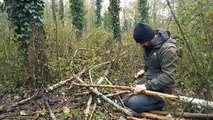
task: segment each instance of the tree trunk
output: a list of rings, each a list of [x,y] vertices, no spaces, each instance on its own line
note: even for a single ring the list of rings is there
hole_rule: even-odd
[[[157,14],[156,7],[157,3],[156,5],[157,1],[155,0],[154,0],[153,7],[153,14],[152,12],[153,16],[153,21],[155,25],[157,22]]]
[[[28,73],[29,75],[27,83],[30,83],[28,84],[29,86],[32,82],[34,87],[39,81],[48,82],[50,79],[50,75],[48,67],[48,60],[45,52],[46,46],[44,42],[45,38],[45,33],[43,29],[41,28],[39,28],[34,25],[32,29],[32,31],[29,36],[30,36],[30,43],[28,47],[28,56],[25,60],[25,65],[27,68]]]

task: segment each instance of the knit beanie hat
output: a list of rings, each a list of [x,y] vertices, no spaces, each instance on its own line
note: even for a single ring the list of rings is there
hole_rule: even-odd
[[[152,39],[152,37],[153,39],[155,35],[155,31],[147,24],[143,22],[138,22],[140,23],[137,23],[133,33],[133,37],[136,42],[139,43],[143,43]]]

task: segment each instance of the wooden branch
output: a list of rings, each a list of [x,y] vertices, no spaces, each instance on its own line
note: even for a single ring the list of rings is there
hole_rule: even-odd
[[[84,92],[75,94],[73,95],[76,97],[86,95],[90,94],[92,92],[89,91]]]
[[[90,92],[91,91],[98,96],[103,99],[107,102],[109,103],[119,110],[126,115],[131,116],[133,116],[133,112],[130,111],[118,105],[118,104],[111,100],[107,97],[101,93],[97,90],[91,87],[89,87]],[[83,80],[78,77],[76,77],[76,80],[80,82],[81,83],[85,84]]]
[[[171,120],[171,118],[169,117],[156,114],[153,113],[143,112],[139,114],[141,115],[138,117],[142,117],[140,116],[147,118],[155,119],[162,120]]]
[[[106,88],[111,88],[115,89],[128,90],[132,91],[133,89],[133,87],[125,86],[111,85],[93,85],[85,84],[73,83],[73,85],[84,87],[91,87]],[[146,91],[143,91],[143,93],[149,95],[158,97],[162,98],[166,98],[165,97],[170,99],[171,100],[177,101],[178,100],[178,96],[176,96],[168,94],[161,93],[148,90],[144,90]]]
[[[4,109],[0,110],[0,115],[6,113],[14,111],[16,108],[17,107],[20,105],[22,105],[28,102],[33,99],[37,98],[39,96],[38,91],[37,93],[30,97],[26,99],[20,101],[13,104],[8,107],[7,107]]]
[[[130,91],[119,91],[113,94],[108,94],[105,96],[110,97],[117,96],[130,93]]]
[[[77,55],[78,50],[79,49],[75,50],[74,55],[73,54],[72,59],[70,63],[69,67],[72,68],[73,62],[76,55]]]
[[[46,106],[49,112],[50,116],[52,119],[53,120],[57,120],[53,112],[52,111],[50,106],[48,102],[46,97],[44,96],[43,95],[43,99]]]
[[[87,103],[87,106],[85,110],[84,111],[85,116],[85,120],[87,120],[90,112],[90,108],[92,101],[93,97],[91,94],[90,97]],[[91,71],[93,69],[101,66],[102,65],[108,64],[108,62],[104,62],[106,63],[99,64],[91,68],[89,71],[91,84],[93,84],[93,81]],[[101,76],[97,82],[97,84],[101,84],[103,82],[104,78],[103,75],[102,78]],[[105,72],[104,76],[108,74],[108,72]],[[98,97],[97,99],[99,99]],[[91,116],[90,117],[91,119]]]
[[[15,103],[9,106],[4,109],[0,110],[0,115],[10,112],[14,111],[16,108],[17,107],[20,105],[21,105],[25,104],[31,100],[36,99],[34,98],[43,97],[38,94],[40,92],[38,92],[36,93],[30,97]],[[59,87],[63,85],[68,82],[70,82],[76,78],[74,77],[70,77],[70,78],[55,84],[49,87],[45,90],[41,90],[44,91],[47,93],[53,90],[54,90]],[[76,76],[79,76],[83,74],[86,70],[85,68],[84,70],[77,74],[79,75]]]
[[[167,98],[173,101],[176,101],[186,103],[190,103],[198,105],[201,105],[205,107],[213,108],[213,103],[212,101],[208,101],[201,99],[194,98],[182,96],[178,96],[167,94],[156,92],[148,90],[146,90],[142,92],[144,94],[157,97],[163,98]],[[106,88],[111,88],[115,89],[128,90],[132,91],[133,89],[133,87],[124,86],[112,85],[93,85],[85,84],[73,83],[73,85],[84,87],[91,87]]]
[[[71,78],[58,82],[60,83],[57,83],[47,88],[45,91],[47,93],[61,86],[62,86],[68,82],[70,82],[74,80],[76,78],[74,77],[69,77]],[[87,70],[85,69],[83,69],[77,76],[79,77],[80,76]]]
[[[213,101],[208,101],[201,99],[189,97],[182,96],[178,96],[179,98],[178,102],[179,101],[185,103],[190,103],[203,106],[210,108],[213,108]]]
[[[118,99],[122,106],[122,107],[126,107],[125,106],[120,96],[122,94],[118,94],[116,95]],[[106,76],[105,77],[105,78],[108,83],[108,84],[112,85],[112,83],[108,80]]]
[[[103,65],[111,63],[111,61],[106,61],[108,62],[104,62],[100,64],[94,66],[90,69],[89,70],[89,74],[90,82],[93,84],[91,71],[95,68],[97,68]]]
[[[84,111],[85,120],[87,120],[90,112],[90,106],[92,102],[93,97],[91,96],[93,95],[90,95],[89,100],[88,100],[86,109]]]
[[[170,114],[173,116],[178,117],[188,118],[199,119],[213,119],[213,114],[209,114],[195,113],[181,112],[176,112],[162,111],[150,111],[148,112],[161,115],[165,115],[163,116]]]
[[[144,119],[142,118],[130,117],[128,115],[127,120],[148,120],[146,118]]]
[[[92,120],[93,119],[93,115],[95,110],[97,106],[97,103],[94,103],[93,107],[89,120]]]

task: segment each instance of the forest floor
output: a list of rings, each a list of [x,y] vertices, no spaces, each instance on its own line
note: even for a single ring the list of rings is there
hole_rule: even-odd
[[[5,114],[0,114],[0,119],[11,120],[47,120],[51,118],[50,114],[50,110],[54,113],[55,117],[59,120],[80,120],[85,118],[85,114],[84,113],[87,106],[87,102],[89,99],[89,94],[80,94],[84,91],[89,91],[85,89],[85,90],[81,89],[82,92],[80,93],[71,87],[62,87],[61,89],[55,90],[50,93],[47,94],[43,93],[39,93],[39,94],[36,98],[32,99],[25,104],[21,105],[20,105],[10,112]],[[98,120],[117,120],[121,114],[117,110],[112,108],[113,107],[108,104],[100,99],[97,101],[98,100],[93,100],[91,104],[90,112],[92,112],[93,107],[95,103],[97,106],[93,115],[93,119]],[[15,93],[11,94],[6,94],[2,96],[0,103],[0,111],[14,103],[30,97],[37,93],[39,91],[38,89],[34,90],[31,90],[21,89]],[[48,109],[47,104],[45,103],[49,103],[50,109]],[[88,118],[90,117],[89,115]]]
[[[95,95],[90,93],[88,89],[78,87],[73,85],[69,82],[64,83],[64,84],[57,87],[50,91],[50,86],[43,88],[44,89],[20,88],[12,93],[8,93],[1,96],[0,107],[0,119],[9,120],[44,120],[53,119],[54,117],[58,120],[80,120],[84,119],[91,120],[117,120],[123,114],[102,99],[100,99]],[[121,98],[117,96],[109,98],[120,105],[122,105]],[[91,94],[93,97],[90,107],[88,107],[88,102]],[[108,94],[108,92],[101,90],[101,93]],[[27,101],[19,103],[24,100],[28,100]],[[37,97],[30,98],[35,95]],[[47,93],[46,90],[49,90]],[[53,113],[53,115],[50,114]]]

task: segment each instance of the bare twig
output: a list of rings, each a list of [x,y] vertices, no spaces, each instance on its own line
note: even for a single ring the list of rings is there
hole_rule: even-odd
[[[119,101],[122,105],[122,107],[126,107],[125,106],[120,96],[120,94],[118,94],[116,95]],[[106,76],[105,77],[105,78],[110,85],[112,85],[111,81],[108,80]]]
[[[33,99],[37,98],[39,96],[38,92],[36,93],[32,96],[28,98],[15,103],[2,110],[0,110],[0,115],[6,113],[14,111],[16,108],[17,107],[20,105],[26,104],[28,102]]]
[[[77,55],[78,50],[79,49],[75,50],[74,54],[70,63],[69,67],[71,68],[72,67],[75,56]]]
[[[90,91],[86,91],[86,92],[74,94],[74,96],[80,96],[87,95],[91,93]]]
[[[4,109],[0,110],[0,115],[3,114],[14,111],[16,108],[17,107],[20,105],[26,104],[28,102],[36,98],[41,97],[39,94],[39,92],[36,93],[30,97],[15,103],[9,106]],[[45,90],[41,90],[44,91],[47,93],[53,90],[54,90],[59,87],[65,84],[66,83],[71,81],[74,80],[75,77],[70,77],[70,78],[60,82],[49,87]],[[85,68],[84,70],[77,74],[79,75],[76,76],[79,76],[83,74],[86,70]]]
[[[94,103],[93,107],[89,120],[92,120],[93,119],[93,115],[95,110],[97,106],[97,103]]]
[[[93,97],[91,94],[90,97],[87,103],[87,106],[85,110],[84,111],[85,116],[85,120],[87,120],[90,112],[90,108],[92,101]],[[89,71],[91,84],[93,84],[93,81],[91,73],[91,69],[93,69],[101,66],[102,65],[108,64],[108,62],[104,62],[106,63],[99,64],[91,68]],[[100,77],[100,78],[97,83],[97,84],[101,84],[103,82],[104,78],[104,77]],[[103,75],[105,76],[105,74]],[[97,99],[99,99],[98,97]]]
[[[103,99],[112,105],[119,110],[125,114],[129,116],[133,116],[133,112],[130,111],[120,106],[116,103],[114,102],[104,95],[97,90],[93,88],[89,87],[89,90],[93,92],[95,94]],[[81,83],[85,84],[83,80],[78,77],[76,77],[77,81],[79,81]]]
[[[43,99],[46,106],[49,112],[50,116],[52,119],[53,120],[57,120],[53,112],[52,111],[50,106],[48,102],[46,97],[43,96]]]
[[[88,100],[86,109],[84,110],[85,120],[87,120],[90,112],[90,106],[92,102],[93,97],[91,96],[93,95],[90,95],[89,100]]]
[[[111,80],[110,82],[109,80],[106,76],[104,77],[106,81],[110,84],[112,84]]]
[[[143,112],[141,113],[140,113],[139,117],[152,118],[152,119],[165,120],[171,120],[171,118],[169,117],[156,114],[152,113]]]
[[[112,94],[108,94],[105,96],[110,97],[126,94],[131,93],[130,91],[119,91],[116,93]]]
[[[111,63],[111,61],[106,61],[108,62],[104,62],[94,66],[90,69],[89,68],[89,72],[90,82],[93,84],[91,71],[95,68],[97,68],[103,65]]]
[[[127,120],[148,120],[146,118],[144,119],[142,118],[130,117],[128,115]]]
[[[75,77],[71,77],[67,79],[59,82],[60,83],[57,83],[47,88],[45,91],[47,93],[61,86],[62,86],[68,82],[70,82],[75,79]],[[86,70],[87,69],[83,69],[80,73],[79,72],[77,76],[81,76]]]

